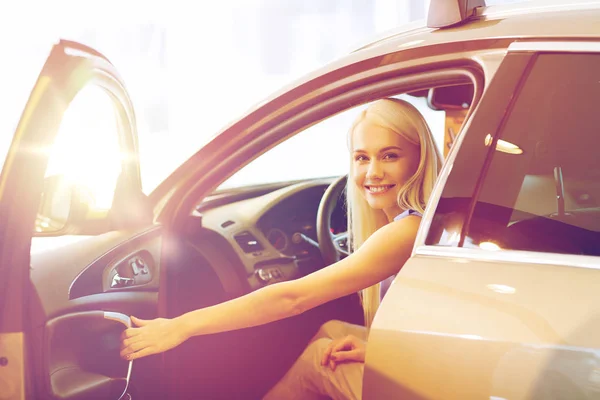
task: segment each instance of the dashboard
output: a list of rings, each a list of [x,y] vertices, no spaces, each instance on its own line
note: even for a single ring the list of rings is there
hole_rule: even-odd
[[[232,202],[194,214],[201,226],[218,233],[228,241],[242,262],[250,289],[254,290],[264,285],[297,278],[324,267],[318,246],[316,229],[318,208],[322,197],[332,180],[326,179],[293,184],[259,196]],[[345,198],[340,198],[330,221],[334,233],[346,231]]]
[[[281,253],[291,256],[302,257],[306,256],[308,252],[306,248],[307,238],[317,243],[317,217],[320,201],[327,186],[317,186],[306,189],[284,200],[265,213],[258,223],[258,227],[272,246]],[[345,232],[347,223],[344,203],[344,199],[340,199],[339,204],[332,216],[331,223],[333,233]],[[305,235],[304,239],[299,235]]]

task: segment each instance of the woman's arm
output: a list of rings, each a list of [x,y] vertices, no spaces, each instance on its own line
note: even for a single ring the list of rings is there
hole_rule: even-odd
[[[295,315],[337,298],[353,293],[377,283],[398,272],[410,255],[420,221],[419,217],[408,217],[384,226],[372,235],[355,253],[336,263],[297,280],[272,285],[235,299],[213,306],[189,312],[173,319],[158,319],[146,321],[133,317],[133,323],[139,327],[127,329],[123,335],[121,355],[129,359],[133,359],[165,351],[178,345],[192,336],[208,334],[256,326]]]

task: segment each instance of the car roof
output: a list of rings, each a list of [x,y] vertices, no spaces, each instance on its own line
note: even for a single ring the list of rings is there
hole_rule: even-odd
[[[427,28],[425,21],[413,22],[377,38],[366,45],[312,72],[289,84],[248,110],[247,115],[264,105],[276,99],[281,95],[338,69],[367,60],[375,60],[387,55],[444,44],[458,44],[454,51],[460,51],[461,43],[483,41],[489,43],[497,39],[496,46],[504,39],[600,39],[600,0],[580,0],[569,3],[546,0],[544,1],[533,1],[509,5],[488,6],[476,10],[476,14],[463,24],[447,28],[439,29]],[[503,40],[507,47],[510,40]]]
[[[464,23],[452,27],[439,29],[427,28],[425,20],[417,21],[387,32],[356,49],[353,54],[367,53],[376,49],[380,52],[396,51],[436,44],[499,38],[600,38],[600,0],[574,0],[570,2],[546,0],[544,1],[532,1],[508,5],[501,5],[476,8],[474,16]]]

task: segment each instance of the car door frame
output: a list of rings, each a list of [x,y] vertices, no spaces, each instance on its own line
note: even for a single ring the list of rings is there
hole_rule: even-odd
[[[88,47],[75,42],[63,40],[54,45],[32,91],[16,130],[0,178],[0,270],[4,278],[0,281],[0,354],[2,372],[11,386],[7,387],[10,397],[20,399],[30,396],[41,383],[29,378],[30,367],[27,362],[28,328],[25,312],[30,287],[29,280],[30,251],[35,219],[42,193],[44,176],[48,161],[49,152],[44,150],[51,147],[59,129],[64,113],[75,96],[87,85],[92,83],[104,89],[113,101],[118,114],[120,147],[126,154],[122,161],[122,171],[117,184],[114,202],[120,204],[141,199],[141,184],[135,116],[132,105],[122,80],[112,64],[103,55]],[[120,221],[122,227],[130,222]]]
[[[411,49],[360,62],[354,60],[314,79],[308,78],[305,82],[280,93],[222,131],[187,161],[160,185],[152,194],[157,220],[171,227],[183,227],[186,222],[186,210],[191,210],[198,201],[210,193],[226,178],[251,161],[281,142],[291,137],[311,125],[347,109],[387,96],[399,94],[398,87],[411,91],[410,83],[418,74],[423,77],[422,82],[414,85],[414,91],[426,85],[422,83],[443,70],[469,71],[483,78],[485,65],[486,79],[494,74],[497,65],[504,55],[508,40],[482,40],[471,44],[468,52],[453,52],[443,45],[431,45],[426,56],[415,48],[418,57],[411,58]],[[485,87],[482,80],[479,87]]]
[[[492,252],[474,248],[465,248],[457,242],[453,244],[444,242],[442,246],[428,244],[427,236],[438,205],[451,172],[455,167],[456,156],[466,135],[462,135],[454,147],[455,151],[448,158],[448,164],[442,172],[423,217],[423,222],[420,227],[415,243],[413,255],[432,256],[454,256],[477,260],[497,261],[520,260],[523,256],[524,251],[503,250],[499,252]],[[521,72],[525,75],[535,60],[536,55],[546,53],[600,53],[600,41],[566,41],[553,38],[553,39],[530,41],[516,41],[510,44],[507,49],[507,55],[515,59],[520,56]],[[479,160],[475,170],[479,172],[476,180],[471,180],[474,185],[469,214],[465,216],[465,225],[462,229],[462,241],[468,231],[471,215],[493,156],[493,152],[503,127],[504,120],[510,112],[512,105],[520,91],[520,86],[524,82],[518,82],[511,86],[510,92],[504,89],[506,99],[500,103],[505,107],[502,113],[498,113],[500,118],[498,127],[492,134],[492,141],[489,146],[490,150]],[[532,252],[524,261],[551,265],[562,264],[569,266],[577,266],[588,267],[595,265],[593,257],[576,255],[577,259],[572,259],[573,255],[566,256],[561,254]],[[469,125],[465,123],[464,131],[469,131]]]
[[[450,393],[461,398],[468,396],[489,396],[494,397],[494,393],[478,392],[492,386],[491,382],[469,376],[469,382],[477,381],[477,385],[466,385],[455,377],[443,385],[418,386],[422,381],[435,382],[442,376],[458,372],[447,370],[447,360],[431,354],[444,354],[442,345],[454,346],[458,352],[466,350],[454,343],[442,342],[446,339],[458,337],[466,342],[493,342],[490,338],[468,330],[461,335],[449,330],[444,331],[444,321],[433,321],[431,331],[424,329],[426,318],[432,319],[431,315],[414,316],[423,311],[414,306],[403,307],[401,313],[397,304],[428,304],[429,295],[450,298],[453,294],[473,303],[481,299],[471,292],[447,282],[441,285],[433,279],[428,280],[426,268],[435,271],[447,270],[448,275],[456,272],[451,266],[471,265],[474,270],[479,265],[501,264],[514,267],[527,266],[534,268],[541,266],[553,266],[598,269],[598,257],[501,249],[492,251],[473,247],[462,247],[470,226],[471,218],[506,119],[538,54],[545,53],[600,53],[600,41],[566,41],[552,38],[527,41],[515,41],[507,47],[506,56],[486,89],[480,115],[476,112],[463,128],[464,134],[457,140],[442,171],[424,214],[410,259],[405,263],[405,274],[399,275],[386,297],[372,327],[363,383],[363,398],[385,398],[392,394],[409,398],[429,398],[448,397]],[[456,235],[447,235],[446,239],[431,244],[429,234],[443,194],[457,170],[464,167],[455,163],[465,141],[476,140],[483,144],[487,133],[492,138],[487,151],[475,155],[471,152],[466,153],[474,162],[467,167],[474,171],[467,183],[471,191],[465,190],[465,195],[470,195],[468,207],[451,229]],[[422,364],[413,369],[418,372],[399,375],[406,371],[405,366],[394,362],[402,350],[398,345],[398,341],[411,335],[415,338],[411,344],[420,343],[411,354],[404,353],[407,359],[421,353],[430,373],[424,374]],[[550,325],[532,309],[521,307],[516,303],[510,310],[520,315],[533,326],[545,327]],[[467,329],[470,315],[461,315],[459,309],[461,328]],[[483,366],[494,368],[479,360],[480,364],[472,366],[473,370],[487,371]],[[412,296],[411,289],[420,290],[424,293],[421,297]],[[484,115],[488,123],[474,126]],[[466,388],[462,393],[452,390],[460,386]],[[501,290],[514,290],[514,288],[499,285]],[[485,110],[492,108],[498,112],[485,114]],[[411,321],[399,327],[403,319]],[[481,276],[487,276],[488,272],[480,271]],[[474,286],[482,283],[474,279]],[[502,71],[513,66],[513,71]],[[495,306],[494,300],[485,299]],[[471,128],[476,131],[469,135]]]

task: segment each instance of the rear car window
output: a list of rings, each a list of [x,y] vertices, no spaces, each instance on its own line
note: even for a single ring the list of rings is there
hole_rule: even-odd
[[[542,54],[537,56],[501,131],[479,194],[468,228],[464,233],[464,247],[477,247],[487,249],[506,249],[600,256],[600,122],[600,54]],[[489,134],[484,140],[487,147],[495,145]]]

